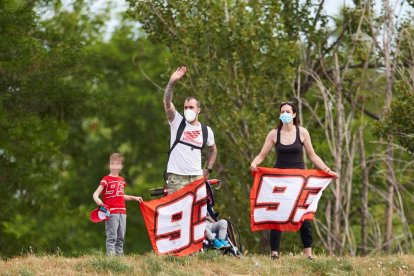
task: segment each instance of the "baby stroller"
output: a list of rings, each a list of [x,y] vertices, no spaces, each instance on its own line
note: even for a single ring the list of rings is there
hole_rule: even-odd
[[[228,218],[224,218],[227,222],[227,236],[226,240],[230,245],[230,247],[220,249],[223,254],[230,255],[238,257],[242,257],[242,244],[239,230],[235,224]],[[213,186],[215,187],[215,190],[221,189],[222,181],[217,179],[211,179],[206,181],[207,201],[207,211],[211,218],[215,221],[219,221],[219,213],[214,211],[215,200],[214,197]],[[151,196],[166,196],[168,193],[166,187],[159,187],[161,188],[150,189]],[[205,238],[203,250],[209,250],[213,249],[216,250],[211,242],[206,239]]]
[[[239,230],[235,224],[228,218],[224,218],[227,222],[227,237],[226,239],[230,245],[230,247],[221,249],[222,253],[228,255],[232,255],[237,257],[241,257],[242,253],[242,244]],[[215,190],[221,189],[221,180],[212,179],[206,181],[207,201],[207,211],[212,219],[215,221],[219,221],[219,212],[215,212],[213,208],[215,204],[214,194],[212,186],[215,186]],[[204,248],[207,250],[214,249],[212,243],[206,239],[204,242]]]

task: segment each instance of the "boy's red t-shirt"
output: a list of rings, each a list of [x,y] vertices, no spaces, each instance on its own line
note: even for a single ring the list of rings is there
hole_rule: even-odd
[[[124,179],[120,176],[115,177],[107,175],[102,179],[100,183],[104,188],[102,193],[103,203],[109,206],[110,213],[113,214],[117,213],[120,214],[126,214],[126,210],[124,196],[124,189],[127,184],[125,183]]]

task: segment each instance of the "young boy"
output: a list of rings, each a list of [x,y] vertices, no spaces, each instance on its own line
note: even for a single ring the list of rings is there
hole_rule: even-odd
[[[106,235],[106,250],[108,256],[117,255],[123,255],[123,247],[126,228],[126,214],[125,201],[133,200],[135,201],[142,202],[142,198],[140,197],[128,195],[124,194],[124,187],[127,185],[124,180],[119,174],[123,167],[123,163],[124,159],[122,155],[118,153],[113,153],[110,157],[110,161],[109,165],[110,169],[110,174],[104,177],[96,190],[93,194],[93,198],[97,205],[101,206],[104,204],[108,207],[110,214],[109,219],[105,221]],[[98,197],[103,191],[103,201]]]

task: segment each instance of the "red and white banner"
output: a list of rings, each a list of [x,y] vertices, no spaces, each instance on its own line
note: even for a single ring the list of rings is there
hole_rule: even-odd
[[[195,181],[174,193],[162,198],[146,202],[141,202],[140,207],[154,251],[158,254],[170,254],[180,256],[187,255],[198,251],[202,248],[205,237],[207,206],[207,197],[204,179],[200,179]]]
[[[254,172],[254,183],[250,193],[251,213],[251,231],[257,231],[269,229],[273,229],[283,231],[296,231],[300,229],[302,223],[305,219],[310,220],[314,218],[318,203],[323,191],[329,184],[333,178],[325,172],[318,170],[286,169],[281,169],[258,167],[258,172]]]

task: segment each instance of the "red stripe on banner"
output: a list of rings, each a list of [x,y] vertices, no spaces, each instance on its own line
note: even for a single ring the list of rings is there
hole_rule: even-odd
[[[258,171],[254,173],[254,182],[250,194],[251,216],[251,231],[259,231],[272,229],[282,231],[295,231],[299,230],[304,220],[312,220],[317,209],[317,205],[323,191],[330,183],[333,177],[323,171],[317,170],[287,169],[281,169],[258,167]]]
[[[207,202],[205,183],[204,178],[193,182],[172,194],[162,198],[146,202],[140,203],[140,207],[146,226],[153,249],[158,254],[169,254],[179,256],[184,256],[201,250],[205,236],[206,200]]]

